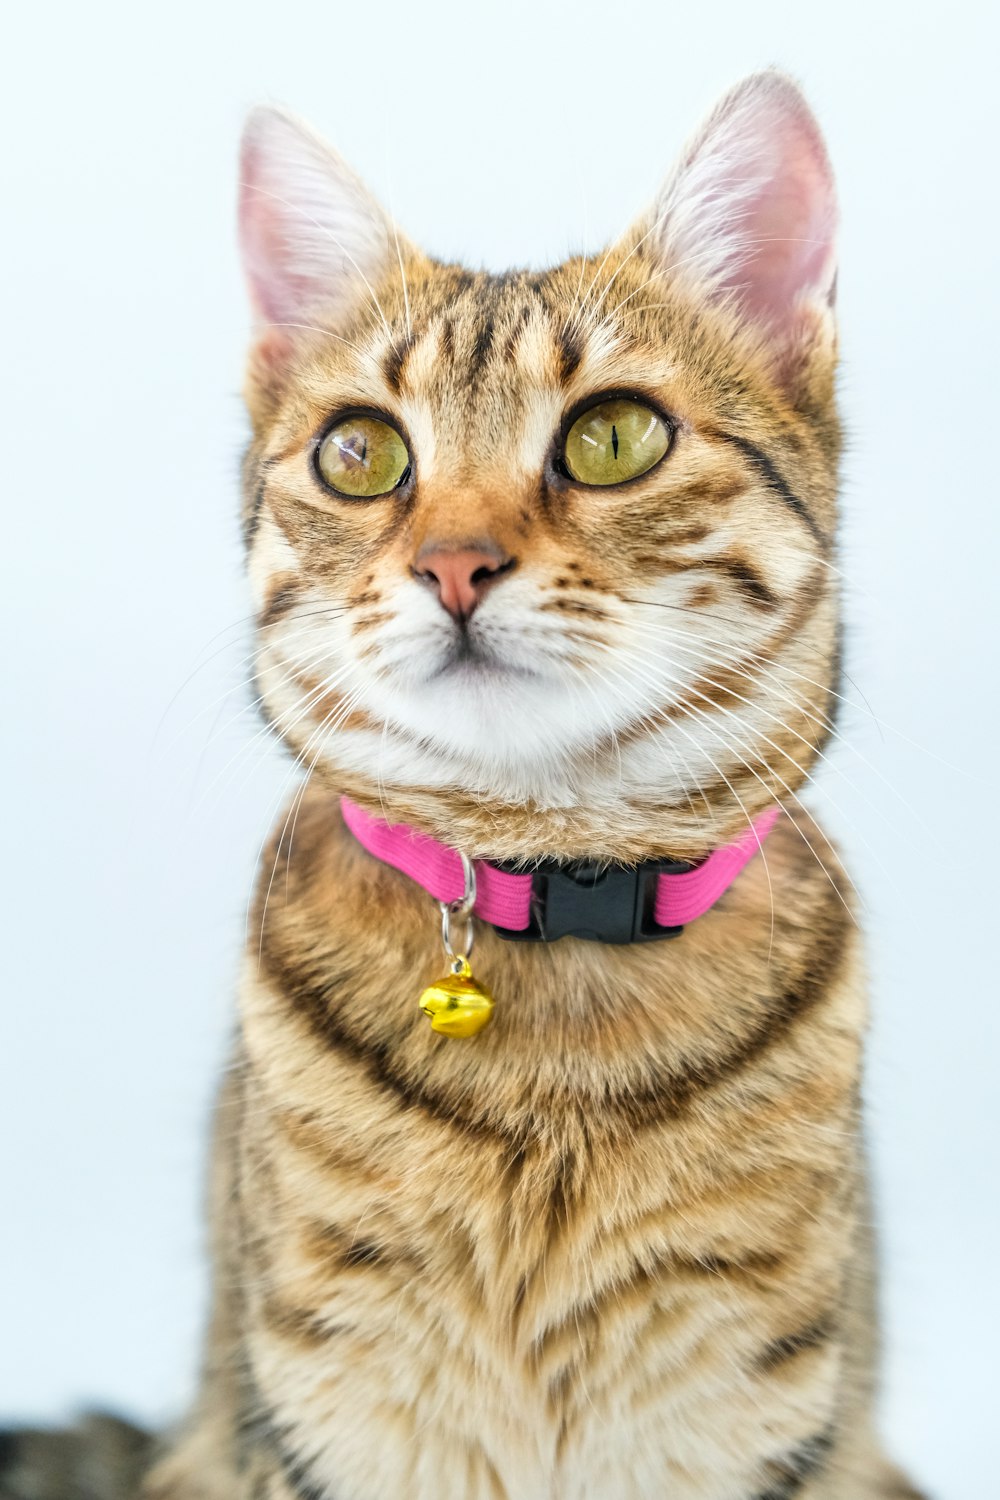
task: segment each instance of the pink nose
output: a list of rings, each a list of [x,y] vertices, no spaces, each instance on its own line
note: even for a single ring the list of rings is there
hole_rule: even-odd
[[[419,555],[413,569],[415,576],[436,589],[441,605],[460,623],[469,618],[492,583],[500,576],[512,570],[516,563],[497,549],[471,549],[457,550],[428,550]]]

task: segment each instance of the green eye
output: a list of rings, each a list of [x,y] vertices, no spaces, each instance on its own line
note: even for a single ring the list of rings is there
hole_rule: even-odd
[[[618,399],[601,402],[582,413],[568,430],[564,446],[564,462],[571,477],[581,483],[598,486],[615,485],[637,477],[647,472],[664,456],[670,444],[671,433],[663,419],[651,408],[639,402]]]
[[[353,498],[371,498],[387,494],[397,487],[410,468],[410,456],[402,438],[395,428],[375,417],[360,415],[345,418],[330,429],[320,444],[316,459],[317,468],[323,480],[337,493]]]

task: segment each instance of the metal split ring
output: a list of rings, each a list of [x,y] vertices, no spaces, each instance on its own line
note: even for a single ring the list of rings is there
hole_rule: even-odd
[[[460,854],[464,878],[464,893],[460,899],[450,902],[440,902],[442,917],[442,939],[446,954],[450,959],[469,958],[474,940],[473,910],[477,892],[476,875],[473,863],[465,854]],[[452,921],[456,918],[465,921],[465,941],[456,949],[452,935]]]

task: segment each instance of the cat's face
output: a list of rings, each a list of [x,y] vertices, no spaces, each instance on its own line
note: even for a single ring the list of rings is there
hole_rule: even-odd
[[[260,323],[247,386],[255,434],[246,462],[246,528],[259,625],[258,683],[270,720],[308,767],[393,820],[415,822],[475,854],[699,852],[740,827],[750,812],[798,787],[829,726],[837,596],[831,566],[837,439],[833,402],[833,193],[816,125],[787,81],[764,74],[726,99],[648,217],[607,254],[538,274],[479,275],[433,262],[403,242],[336,157],[284,115],[260,111],[249,122],[244,154],[243,245]]]

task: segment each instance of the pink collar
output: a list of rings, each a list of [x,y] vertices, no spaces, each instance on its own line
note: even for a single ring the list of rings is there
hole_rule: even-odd
[[[567,935],[619,943],[671,936],[709,910],[763,845],[781,810],[776,806],[766,809],[737,841],[716,850],[696,866],[657,860],[637,867],[562,867],[549,860],[532,871],[519,873],[477,860],[475,915],[494,926],[503,938],[551,941]],[[341,806],[347,827],[369,853],[412,878],[441,903],[461,902],[465,886],[462,858],[457,851],[404,825],[393,825],[375,818],[344,796]]]

